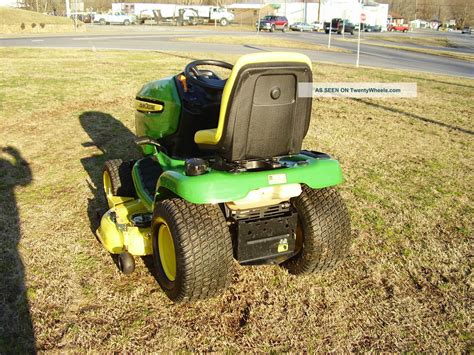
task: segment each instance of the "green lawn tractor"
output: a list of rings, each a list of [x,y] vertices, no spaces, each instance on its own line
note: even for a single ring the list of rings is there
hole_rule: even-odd
[[[156,279],[168,297],[175,302],[189,301],[211,297],[223,291],[230,282],[235,260],[242,265],[277,264],[294,274],[305,274],[330,269],[347,253],[351,236],[349,215],[344,202],[334,187],[343,181],[339,163],[327,154],[300,149],[310,123],[312,98],[298,96],[298,83],[312,83],[312,66],[308,57],[295,53],[259,53],[241,56],[234,65],[216,60],[199,60],[189,63],[181,74],[148,83],[136,95],[136,143],[141,147],[144,157],[136,161],[111,160],[106,162],[103,177],[104,190],[109,207],[97,231],[98,238],[109,252],[118,255],[118,267],[124,274],[131,273],[135,268],[134,256],[153,256]],[[228,79],[221,79],[221,72],[229,69]]]

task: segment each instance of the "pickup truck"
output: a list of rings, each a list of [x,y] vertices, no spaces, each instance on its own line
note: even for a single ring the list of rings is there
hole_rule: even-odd
[[[387,27],[387,31],[393,31],[408,32],[409,28],[409,26],[407,25],[390,25]]]
[[[109,24],[116,24],[131,25],[129,24],[135,23],[135,16],[131,15],[128,15],[122,12],[114,12],[116,13],[106,14],[96,14],[94,17],[94,23],[98,23],[102,25]]]

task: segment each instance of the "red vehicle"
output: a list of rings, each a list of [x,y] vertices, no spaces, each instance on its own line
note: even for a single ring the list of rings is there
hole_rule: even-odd
[[[287,31],[289,26],[287,18],[284,16],[279,16],[269,15],[264,17],[263,17],[260,21],[256,23],[256,26],[257,30],[267,30],[271,32],[273,32],[276,30],[281,30],[285,33]]]
[[[409,28],[408,25],[389,25],[387,28],[388,31],[393,31],[408,32]]]

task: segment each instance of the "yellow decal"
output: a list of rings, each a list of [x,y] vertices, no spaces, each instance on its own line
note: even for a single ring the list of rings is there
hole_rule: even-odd
[[[139,112],[150,113],[155,113],[162,112],[164,107],[163,105],[155,103],[145,102],[144,101],[136,100],[135,103],[135,107]]]
[[[287,238],[281,238],[279,242],[277,251],[279,252],[277,253],[287,252],[289,247]]]

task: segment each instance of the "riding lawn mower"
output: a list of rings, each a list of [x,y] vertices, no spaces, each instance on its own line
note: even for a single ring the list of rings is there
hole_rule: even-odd
[[[97,233],[99,240],[110,253],[118,255],[118,268],[127,275],[135,269],[134,256],[152,256],[158,282],[171,301],[180,302],[209,298],[222,292],[230,284],[235,260],[242,265],[276,264],[296,275],[324,271],[332,268],[348,251],[351,236],[349,215],[343,200],[334,186],[342,183],[343,177],[338,161],[323,153],[302,149],[302,143],[310,124],[312,98],[298,95],[298,83],[312,83],[312,64],[308,57],[302,54],[274,52],[244,55],[234,64],[213,60],[197,60],[188,64],[182,73],[145,84],[136,96],[136,141],[144,155],[137,161],[108,160],[104,165],[103,184],[109,209],[102,218]],[[222,79],[214,67],[231,71],[227,79]]]

